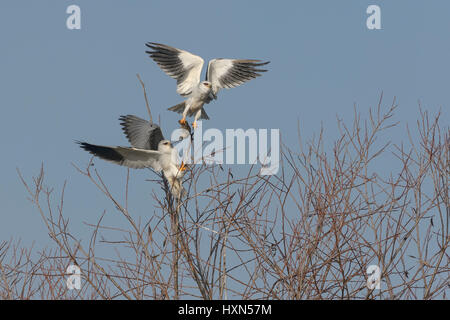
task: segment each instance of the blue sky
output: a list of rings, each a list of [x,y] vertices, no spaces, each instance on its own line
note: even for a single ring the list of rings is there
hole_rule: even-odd
[[[74,140],[86,140],[98,144],[127,145],[117,119],[122,113],[147,116],[141,88],[136,77],[138,72],[147,86],[154,118],[161,116],[161,124],[166,135],[176,127],[179,116],[165,109],[181,101],[175,91],[175,81],[165,75],[145,53],[145,42],[152,41],[172,45],[200,55],[206,60],[221,57],[270,60],[269,73],[238,88],[220,92],[220,99],[206,107],[211,119],[203,123],[203,128],[279,128],[284,144],[296,146],[297,142],[297,120],[305,137],[318,133],[321,123],[327,129],[325,137],[332,140],[336,135],[335,115],[351,121],[354,103],[363,115],[377,103],[380,93],[384,92],[385,104],[389,104],[395,95],[399,104],[395,119],[402,122],[401,129],[408,123],[413,126],[418,116],[418,100],[430,112],[443,111],[444,124],[449,119],[450,27],[450,1],[375,1],[354,0],[342,1],[163,1],[49,1],[1,0],[0,5],[0,104],[2,112],[0,135],[3,156],[0,168],[0,239],[21,238],[27,243],[35,240],[42,245],[47,242],[47,233],[36,211],[26,199],[26,194],[15,169],[20,169],[26,178],[36,175],[43,161],[47,174],[47,184],[58,191],[67,180],[65,211],[76,230],[83,232],[83,222],[95,222],[104,210],[112,210],[111,204],[73,168],[72,163],[84,166],[90,157],[74,144]],[[132,171],[129,199],[138,215],[148,216],[152,206],[147,171]],[[127,170],[98,160],[97,165],[114,192],[120,195]],[[367,30],[366,25],[366,9],[371,3],[381,6],[382,30]],[[66,25],[66,9],[71,3],[81,7],[81,30],[67,30]],[[399,134],[387,138],[399,141],[406,138],[403,130],[398,130]]]

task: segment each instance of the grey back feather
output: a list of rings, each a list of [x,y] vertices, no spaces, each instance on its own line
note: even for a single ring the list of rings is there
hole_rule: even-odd
[[[133,115],[126,115],[119,118],[121,122],[122,129],[131,145],[135,148],[151,150],[158,150],[158,145],[160,141],[164,139],[161,128],[157,125],[148,121]]]

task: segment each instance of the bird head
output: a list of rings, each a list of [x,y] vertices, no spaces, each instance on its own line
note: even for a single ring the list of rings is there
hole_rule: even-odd
[[[204,92],[208,92],[212,89],[212,85],[211,82],[207,81],[202,81],[200,84],[200,89]]]
[[[159,142],[158,147],[158,151],[159,151],[163,153],[170,153],[172,151],[173,147],[172,143],[168,140],[163,140]]]

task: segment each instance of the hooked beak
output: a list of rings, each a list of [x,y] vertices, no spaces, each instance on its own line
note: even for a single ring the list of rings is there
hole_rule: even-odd
[[[212,92],[214,91],[210,91],[209,97],[212,99],[217,100],[217,96]]]

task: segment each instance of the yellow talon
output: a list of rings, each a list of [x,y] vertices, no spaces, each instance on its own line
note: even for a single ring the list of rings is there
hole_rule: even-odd
[[[195,120],[192,125],[192,126],[195,130],[197,128],[197,124]]]
[[[186,166],[185,166],[184,162],[182,162],[180,167],[179,170],[181,171],[185,171],[186,170]]]
[[[187,123],[186,122],[185,118],[181,118],[183,119],[179,120],[179,123],[183,125]]]

